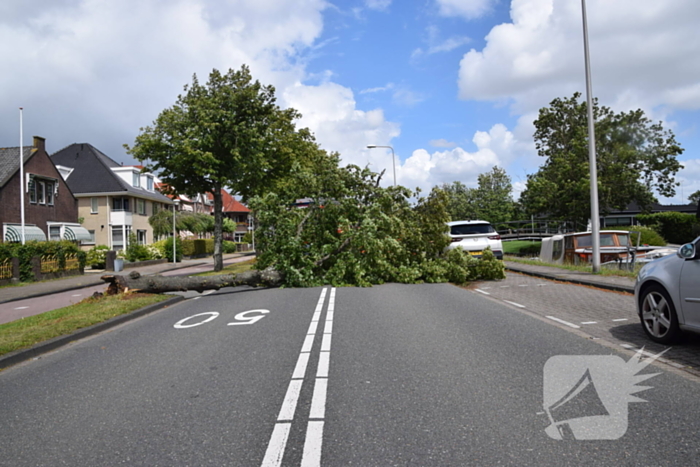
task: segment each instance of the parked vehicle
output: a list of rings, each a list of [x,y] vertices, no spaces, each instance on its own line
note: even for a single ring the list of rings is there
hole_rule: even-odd
[[[658,259],[645,265],[638,274],[635,289],[635,299],[643,330],[651,340],[663,344],[670,344],[677,340],[682,331],[700,332],[700,236],[692,242],[681,246],[675,254]]]
[[[450,232],[451,242],[447,249],[461,248],[471,255],[480,258],[486,248],[490,247],[497,259],[503,260],[503,250],[501,238],[498,233],[489,222],[481,220],[463,220],[446,223],[450,228]]]

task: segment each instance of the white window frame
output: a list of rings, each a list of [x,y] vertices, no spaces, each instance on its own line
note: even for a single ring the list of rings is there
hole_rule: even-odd
[[[132,172],[132,185],[135,187],[140,187],[140,173],[136,172]]]
[[[54,206],[55,183],[57,182],[50,181],[46,181],[45,184],[45,192],[46,204],[50,206]]]
[[[99,209],[99,201],[97,197],[91,197],[91,214],[97,214]]]

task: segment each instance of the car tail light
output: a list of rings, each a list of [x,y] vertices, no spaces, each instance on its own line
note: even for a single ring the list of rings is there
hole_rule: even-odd
[[[500,235],[496,235],[494,236],[489,236],[488,239],[491,240],[501,240],[501,236]]]

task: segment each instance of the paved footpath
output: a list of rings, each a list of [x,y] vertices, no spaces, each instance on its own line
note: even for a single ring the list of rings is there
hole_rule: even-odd
[[[621,292],[634,293],[635,279],[621,276],[605,276],[586,272],[572,271],[555,267],[543,265],[533,265],[520,263],[506,260],[504,263],[507,270],[547,279],[597,287],[603,289]]]
[[[10,302],[88,287],[104,284],[100,277],[106,274],[114,274],[100,270],[86,270],[85,274],[80,276],[74,276],[66,278],[32,283],[21,286],[0,288],[0,303]],[[137,271],[143,275],[159,274],[170,271],[198,266],[209,265],[213,268],[213,256],[195,259],[186,259],[176,264],[170,263],[164,263],[134,268],[129,268],[115,274],[127,274],[132,271]],[[241,260],[237,259],[250,255],[245,253],[224,254],[224,265]]]

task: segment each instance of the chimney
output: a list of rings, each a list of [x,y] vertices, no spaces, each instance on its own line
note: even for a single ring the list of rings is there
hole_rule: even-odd
[[[38,136],[33,136],[33,146],[39,150],[45,152],[45,138]]]

